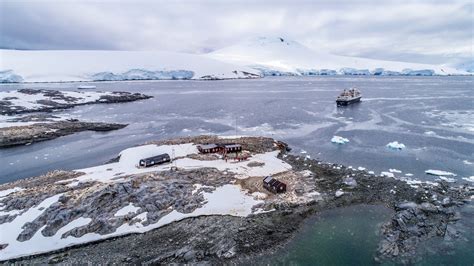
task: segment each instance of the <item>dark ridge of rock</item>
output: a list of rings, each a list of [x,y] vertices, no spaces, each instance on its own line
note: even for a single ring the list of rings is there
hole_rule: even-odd
[[[2,128],[0,128],[0,148],[4,148],[22,145],[27,145],[38,142],[49,140],[83,131],[108,131],[117,130],[126,127],[126,124],[105,123],[97,122],[82,122],[74,120],[67,120],[63,121],[46,123],[37,123],[32,125]]]
[[[94,104],[120,103],[148,99],[154,96],[145,95],[140,93],[120,92],[113,92],[108,95],[103,95],[96,101],[84,103],[78,103],[76,98],[64,95],[61,91],[40,89],[20,89],[18,92],[31,95],[42,94],[48,97],[53,97],[50,99],[41,99],[36,102],[44,105],[36,109],[29,109],[22,106],[15,106],[10,102],[8,98],[1,99],[0,104],[0,115],[12,115],[24,113],[41,112],[50,112],[63,109],[67,109],[82,105]],[[67,103],[57,102],[53,100],[59,100],[64,101]]]

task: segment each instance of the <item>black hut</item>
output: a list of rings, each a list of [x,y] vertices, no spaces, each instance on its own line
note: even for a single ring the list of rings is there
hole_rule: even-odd
[[[277,180],[270,176],[268,176],[263,179],[263,187],[269,191],[275,193],[282,193],[286,192],[286,184]]]
[[[171,161],[171,160],[170,156],[167,153],[163,154],[139,160],[139,166],[144,167],[149,167],[154,165],[166,163]]]

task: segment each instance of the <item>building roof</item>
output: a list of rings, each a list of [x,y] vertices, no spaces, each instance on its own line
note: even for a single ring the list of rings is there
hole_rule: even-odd
[[[219,146],[215,144],[202,144],[197,146],[199,147],[197,148],[204,149],[211,149],[216,148]]]

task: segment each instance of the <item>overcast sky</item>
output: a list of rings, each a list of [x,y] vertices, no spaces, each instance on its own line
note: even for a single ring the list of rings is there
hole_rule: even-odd
[[[250,37],[261,36],[281,36],[298,41],[311,48],[339,54],[398,60],[440,63],[445,59],[453,57],[472,58],[474,26],[473,4],[471,0],[436,1],[422,0],[404,1],[370,0],[320,1],[168,1],[120,1],[116,0],[90,1],[42,1],[0,0],[0,47],[11,49],[102,49],[125,50],[162,50],[197,53],[201,53],[218,49]]]

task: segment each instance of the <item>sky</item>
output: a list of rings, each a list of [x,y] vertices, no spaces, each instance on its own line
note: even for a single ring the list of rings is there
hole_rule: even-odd
[[[225,0],[217,1],[143,1],[114,0],[90,1],[66,0],[46,1],[0,0],[0,49],[67,49],[128,50],[154,50],[196,53],[206,53],[234,44],[249,38],[261,36],[280,36],[297,41],[313,49],[343,55],[368,57],[373,58],[428,63],[444,63],[448,60],[464,60],[473,58],[474,5],[472,0],[437,1],[433,0],[374,0],[266,1]]]

